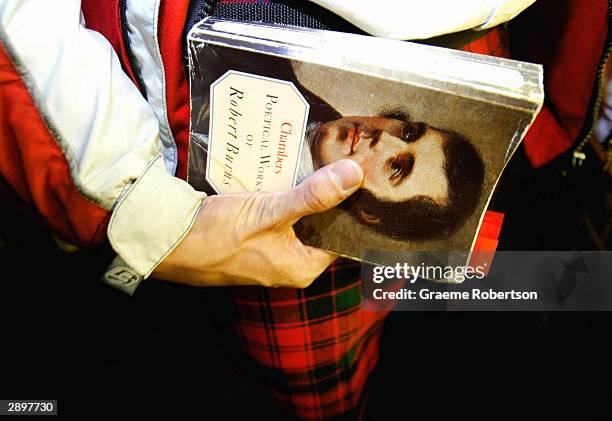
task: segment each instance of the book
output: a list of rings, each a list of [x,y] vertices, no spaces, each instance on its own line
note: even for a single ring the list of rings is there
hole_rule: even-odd
[[[352,158],[364,168],[365,178],[361,188],[336,208],[301,219],[294,228],[299,238],[305,243],[343,256],[375,264],[388,264],[398,258],[416,263],[426,261],[456,267],[467,265],[490,198],[504,168],[543,105],[543,67],[533,64],[413,43],[352,34],[252,22],[239,22],[208,18],[195,25],[188,35],[191,117],[188,180],[196,189],[212,194],[252,191],[286,191],[298,184],[315,170],[340,158]]]

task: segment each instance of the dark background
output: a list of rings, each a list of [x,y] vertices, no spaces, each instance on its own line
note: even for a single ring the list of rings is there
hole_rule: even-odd
[[[131,298],[97,281],[111,257],[103,251],[63,254],[45,232],[0,198],[0,399],[58,399],[61,418],[94,419],[155,419],[176,420],[199,419],[279,419],[254,378],[242,369],[241,353],[230,325],[223,289],[199,289],[146,280]],[[531,419],[612,419],[612,329],[610,313],[395,313],[389,315],[382,340],[380,363],[370,379],[366,419],[420,419],[479,417]],[[531,169],[521,151],[512,159],[490,207],[506,213],[499,250],[611,250],[610,238],[600,234],[610,227],[611,187],[591,158],[580,171],[571,168],[567,155],[537,171]],[[295,24],[360,32],[352,26],[339,24],[335,16],[301,0],[279,0],[277,11],[262,5],[218,5],[214,15],[249,20],[293,19]],[[210,0],[192,0],[190,23],[186,30],[206,14]],[[294,17],[286,10],[300,4],[303,10]]]
[[[80,419],[119,417],[119,413],[136,418],[177,420],[194,419],[215,419],[280,418],[252,377],[243,372],[239,347],[230,325],[223,288],[196,289],[152,280],[145,281],[132,298],[96,281],[110,259],[103,251],[68,254],[59,250],[49,235],[3,201],[0,205],[0,277],[0,354],[1,358],[0,389],[1,399],[58,399],[61,416]],[[379,365],[370,380],[366,419],[399,419],[447,416],[508,416],[552,418],[610,419],[612,415],[612,333],[609,313],[393,313],[386,322]],[[584,220],[599,221],[610,181],[593,175],[587,165],[582,176],[562,176],[564,160],[537,171],[531,170],[521,152],[512,161],[490,207],[507,213],[499,249],[595,249]]]

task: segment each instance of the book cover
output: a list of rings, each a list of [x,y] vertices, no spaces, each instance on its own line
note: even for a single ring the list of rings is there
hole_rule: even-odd
[[[317,169],[344,157],[357,161],[364,170],[365,178],[361,189],[333,210],[303,218],[294,228],[302,242],[344,256],[377,264],[387,264],[400,253],[413,263],[433,260],[439,264],[462,267],[468,261],[480,225],[495,186],[505,166],[541,108],[544,96],[542,66],[424,45],[365,36],[257,23],[242,23],[208,18],[194,27],[188,36],[191,98],[191,137],[188,182],[211,195],[245,191],[284,191],[292,188]]]

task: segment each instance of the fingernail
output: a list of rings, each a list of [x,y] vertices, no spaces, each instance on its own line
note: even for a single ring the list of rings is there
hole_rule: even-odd
[[[361,184],[363,179],[363,171],[360,165],[349,159],[342,159],[344,160],[337,161],[332,164],[329,170],[330,178],[338,188],[344,191],[349,190]]]

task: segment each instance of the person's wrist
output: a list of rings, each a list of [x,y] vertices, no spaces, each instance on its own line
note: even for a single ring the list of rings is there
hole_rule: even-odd
[[[121,260],[123,265],[131,270],[141,279],[149,277],[158,264],[177,246],[190,230],[194,223],[205,194],[196,191],[184,181],[168,174],[163,159],[159,156],[150,163],[146,169],[120,198],[115,205],[107,230],[108,238],[113,249]]]

